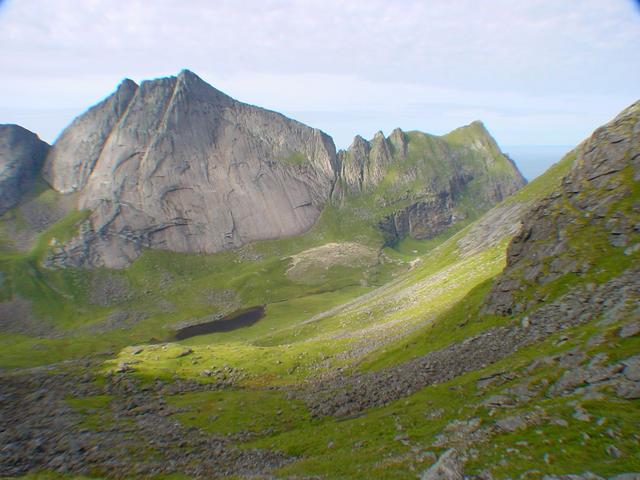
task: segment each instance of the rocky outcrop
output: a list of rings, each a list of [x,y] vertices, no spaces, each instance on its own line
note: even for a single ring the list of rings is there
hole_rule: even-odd
[[[40,172],[49,147],[47,143],[39,139],[37,135],[17,125],[0,125],[0,214],[17,205],[22,195],[31,189]]]
[[[125,79],[118,87],[115,93],[80,116],[67,128],[63,132],[53,146],[47,157],[47,162],[43,171],[43,176],[55,190],[61,193],[69,193],[82,189],[86,184],[90,174],[91,174],[112,131],[123,115],[139,87],[131,80]]]
[[[464,463],[459,454],[455,449],[449,449],[440,456],[437,462],[419,476],[421,480],[463,480],[464,476],[463,465]]]
[[[598,129],[569,155],[575,156],[571,170],[562,182],[561,188],[536,205],[523,216],[523,226],[508,248],[506,268],[496,281],[485,306],[484,312],[505,315],[520,313],[534,308],[542,298],[525,298],[524,290],[538,291],[540,287],[568,274],[580,276],[588,272],[596,256],[605,255],[608,248],[619,248],[627,256],[637,255],[640,250],[640,205],[636,194],[640,180],[640,102],[636,102],[607,124]]]
[[[251,439],[249,433],[239,433],[232,437],[182,425],[173,415],[179,410],[166,401],[167,396],[189,392],[209,392],[217,388],[213,383],[204,384],[194,381],[165,382],[159,379],[144,388],[128,375],[117,373],[107,378],[92,376],[90,372],[60,374],[45,370],[34,369],[21,376],[0,372],[2,391],[0,399],[0,469],[4,477],[20,477],[35,471],[59,472],[73,476],[83,476],[91,469],[111,472],[122,478],[142,478],[183,473],[191,478],[204,479],[227,477],[268,477],[271,471],[292,461],[283,454],[263,449],[240,449],[235,444]],[[67,402],[72,398],[81,400],[95,398],[95,394],[109,399],[107,428],[86,428],[79,411]],[[97,378],[103,381],[97,386]]]
[[[442,190],[452,190],[455,195],[472,180],[482,178],[487,181],[487,192],[480,192],[480,200],[494,202],[509,195],[526,183],[514,163],[501,152],[495,141],[481,122],[477,121],[441,137],[416,131],[406,132],[396,128],[387,139],[382,132],[377,132],[371,142],[357,135],[348,150],[338,152],[341,167],[339,181],[333,196],[339,199],[347,196],[373,192],[386,177],[385,189],[389,189],[399,195],[409,193],[437,195]],[[394,172],[389,176],[391,166]]]
[[[279,238],[303,233],[313,225],[331,194],[338,166],[333,140],[325,134],[274,112],[238,102],[207,84],[190,71],[183,71],[176,77],[143,82],[139,87],[126,79],[113,95],[81,116],[63,133],[47,158],[44,175],[54,188],[62,192],[78,192],[78,208],[91,210],[92,214],[79,235],[57,254],[57,263],[64,265],[123,267],[137,257],[143,248],[165,249],[180,252],[216,252],[257,240]]]
[[[313,385],[302,396],[314,416],[345,416],[357,414],[368,408],[384,405],[413,394],[426,386],[443,383],[466,373],[482,369],[507,357],[521,349],[538,343],[556,333],[585,324],[604,316],[611,323],[637,317],[640,312],[640,269],[632,267],[623,274],[591,290],[585,287],[576,289],[538,309],[520,322],[492,328],[474,336],[401,364],[376,371],[343,376],[339,375]],[[640,391],[640,381],[628,388],[630,392]]]
[[[396,129],[387,138],[379,131],[370,142],[357,136],[349,149],[336,154],[332,139],[325,134],[279,114],[239,102],[212,87],[187,70],[174,77],[145,81],[139,86],[125,79],[112,95],[83,114],[64,131],[47,156],[42,175],[57,192],[77,195],[77,208],[92,211],[72,241],[57,246],[45,263],[49,266],[103,266],[115,268],[125,267],[146,248],[186,252],[213,253],[259,240],[280,238],[304,233],[314,224],[325,204],[331,200],[340,205],[352,197],[374,194],[375,214],[370,221],[378,222],[388,245],[404,237],[431,238],[463,218],[483,212],[522,186],[525,181],[479,121],[441,137]]]
[[[350,147],[345,151],[340,151],[339,155],[341,168],[340,177],[342,189],[336,193],[343,195],[355,195],[372,190],[381,182],[387,172],[387,168],[396,158],[406,156],[406,140],[405,135],[400,129],[396,129],[392,135],[398,147],[394,149],[391,139],[386,139],[381,131],[377,131],[371,143],[360,136],[356,136]],[[400,155],[394,155],[397,150]]]
[[[454,202],[450,192],[444,191],[434,198],[417,202],[386,217],[378,224],[387,245],[393,245],[399,240],[408,236],[418,239],[427,239],[435,236],[453,225],[458,218],[453,212]]]
[[[462,219],[482,213],[523,186],[526,182],[512,161],[502,153],[494,140],[481,122],[474,122],[441,137],[414,131],[406,132],[396,128],[387,139],[380,131],[370,142],[357,135],[348,150],[338,153],[341,164],[340,176],[334,192],[334,198],[339,204],[354,196],[372,195],[379,207],[391,212],[381,219],[378,225],[388,246],[407,236],[419,239],[432,238]]]

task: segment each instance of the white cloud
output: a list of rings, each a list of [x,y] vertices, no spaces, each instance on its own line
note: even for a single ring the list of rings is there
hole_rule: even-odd
[[[0,5],[0,60],[5,67],[0,82],[0,122],[21,121],[50,140],[73,116],[105,96],[125,75],[136,80],[173,74],[186,67],[237,98],[278,110],[325,129],[343,146],[356,133],[371,135],[376,129],[417,128],[438,133],[480,117],[503,143],[574,143],[638,96],[640,80],[640,16],[632,1],[570,0],[488,1],[454,0],[419,1],[353,0],[348,2],[272,0],[219,1],[61,0],[8,0]]]

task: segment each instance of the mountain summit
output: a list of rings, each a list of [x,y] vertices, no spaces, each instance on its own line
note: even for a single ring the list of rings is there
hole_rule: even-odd
[[[80,263],[118,267],[128,264],[144,247],[211,253],[257,240],[276,238],[303,233],[314,224],[332,190],[337,163],[334,142],[326,134],[276,113],[238,102],[207,84],[189,70],[174,77],[142,82],[140,86],[126,79],[112,95],[77,119],[65,130],[47,158],[43,175],[61,193],[78,192],[78,208],[91,210],[90,225],[70,253]]]
[[[484,211],[525,184],[523,178],[481,124],[474,123],[441,137],[396,129],[387,139],[380,131],[370,143],[359,136],[348,150],[337,154],[331,137],[278,113],[238,102],[210,85],[186,69],[177,76],[142,82],[139,86],[125,79],[112,95],[80,116],[64,131],[47,156],[42,175],[60,193],[77,195],[77,209],[92,212],[76,236],[59,250],[53,263],[64,266],[103,266],[121,269],[139,256],[143,248],[188,252],[213,253],[256,241],[298,235],[310,229],[328,202],[347,208],[357,197],[366,208],[355,215],[378,227],[389,245],[406,236],[429,239],[458,221]]]

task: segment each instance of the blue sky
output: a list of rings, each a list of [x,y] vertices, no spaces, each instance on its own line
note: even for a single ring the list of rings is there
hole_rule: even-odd
[[[479,118],[502,145],[574,145],[640,96],[640,8],[632,0],[482,0],[392,1],[388,0],[316,1],[263,0],[224,1],[122,0],[0,0],[0,123],[19,123],[51,142],[74,117],[110,93],[122,78],[143,79],[172,75],[187,67],[211,84],[242,101],[277,110],[331,134],[339,147],[346,147],[356,133],[370,138],[378,129],[388,133],[397,126],[440,134]]]

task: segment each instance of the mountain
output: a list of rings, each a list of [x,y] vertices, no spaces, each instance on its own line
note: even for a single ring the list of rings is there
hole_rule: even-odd
[[[375,213],[382,207],[392,214],[378,220],[389,245],[406,236],[425,239],[436,235],[470,213],[459,207],[463,197],[473,194],[476,211],[483,211],[525,184],[516,167],[504,156],[483,126],[478,122],[441,138],[415,132],[394,131],[388,140],[380,133],[371,143],[357,137],[350,149],[337,155],[332,139],[323,133],[276,113],[233,100],[186,70],[174,77],[142,82],[140,86],[126,79],[111,96],[75,120],[62,134],[48,154],[42,175],[61,194],[77,193],[77,209],[92,212],[77,236],[59,248],[50,264],[120,268],[129,265],[146,248],[185,252],[214,253],[257,241],[299,235],[312,228],[327,203],[343,204],[347,196],[375,195]]]
[[[479,121],[441,137],[396,129],[388,139],[379,133],[364,158],[347,151],[336,154],[329,136],[275,113],[235,101],[186,70],[174,77],[142,82],[140,86],[126,79],[112,95],[76,119],[60,136],[47,155],[41,174],[52,188],[47,189],[43,181],[0,219],[0,330],[13,334],[35,334],[49,338],[67,337],[70,327],[80,336],[97,329],[110,339],[111,331],[131,327],[146,338],[146,320],[156,322],[158,336],[167,336],[180,325],[192,324],[231,314],[233,310],[346,291],[348,296],[383,284],[403,270],[426,246],[412,243],[419,237],[437,242],[473,221],[499,200],[525,182],[514,167]],[[377,180],[368,183],[348,173],[354,162],[372,172],[376,163]],[[378,148],[388,151],[378,166],[375,153]]]
[[[393,212],[380,218],[378,225],[384,236],[386,245],[393,245],[403,238],[427,239],[433,238],[458,222],[482,213],[526,184],[514,163],[500,151],[499,147],[481,122],[477,121],[441,137],[416,131],[406,132],[396,128],[387,139],[380,131],[370,142],[357,135],[349,149],[338,153],[341,169],[334,195],[342,200],[367,194],[376,197],[377,205],[386,206],[396,205]]]
[[[74,121],[56,142],[46,160],[43,177],[60,193],[78,192],[78,208],[92,211],[82,235],[69,246],[69,254],[75,264],[123,267],[138,256],[142,248],[159,248],[182,252],[189,251],[211,253],[257,240],[301,234],[312,226],[330,195],[335,175],[336,155],[332,140],[325,134],[275,113],[235,101],[207,84],[190,71],[183,71],[176,77],[143,82],[139,87],[126,79],[111,96]]]
[[[194,478],[276,476],[280,478],[424,478],[622,480],[637,477],[640,367],[638,190],[640,109],[636,103],[594,134],[545,173],[465,227],[426,241],[409,241],[409,254],[402,243],[382,251],[377,266],[354,266],[348,251],[364,264],[376,258],[376,250],[359,242],[369,233],[347,229],[345,238],[338,227],[363,205],[386,211],[372,200],[385,180],[367,192],[336,196],[311,231],[302,236],[254,244],[211,256],[148,250],[127,269],[45,269],[38,262],[37,249],[20,257],[14,252],[0,258],[5,283],[14,293],[0,305],[0,336],[3,394],[0,398],[0,465],[9,475],[101,478],[185,475]],[[37,241],[40,249],[76,223],[77,219],[56,224]],[[195,337],[178,339],[176,332],[196,332]]]
[[[321,214],[304,234],[254,242],[210,254],[146,247],[125,269],[58,267],[47,262],[82,236],[92,212],[70,208],[93,178],[79,167],[75,182],[86,186],[65,195],[39,185],[0,220],[0,471],[9,476],[32,478],[217,478],[438,479],[631,480],[640,473],[640,320],[640,101],[603,126],[534,181],[518,189],[521,180],[479,121],[443,136],[397,130],[369,141],[357,138],[351,149],[337,153]],[[427,228],[408,212],[441,196],[445,222],[435,221]],[[28,216],[49,209],[58,220],[44,224],[29,241],[18,241],[24,232],[32,234]],[[404,215],[412,226],[389,236],[384,226]]]
[[[434,319],[425,318],[422,327],[365,355],[353,371],[317,381],[302,396],[314,415],[342,417],[345,430],[360,421],[364,430],[389,415],[394,417],[399,439],[416,454],[409,470],[419,465],[422,451],[429,451],[431,466],[419,476],[424,480],[447,478],[566,478],[634,478],[639,470],[637,426],[640,419],[640,392],[640,101],[600,128],[548,172],[498,206],[471,227],[441,245],[424,259],[435,262],[456,248],[461,256],[482,230],[515,205],[529,203],[515,218],[520,227],[506,249],[506,267],[492,280],[481,282],[463,299]],[[377,327],[381,329],[387,310],[407,322],[419,293],[436,302],[451,295],[438,277],[451,279],[457,263],[450,260],[432,276],[413,275],[358,306],[349,306],[348,315],[358,317],[361,310],[378,311]],[[487,254],[501,242],[484,235],[485,244],[472,249]],[[458,274],[456,280],[458,289],[468,280]],[[389,466],[389,477],[403,477]]]
[[[17,205],[23,195],[29,192],[40,175],[40,171],[49,147],[47,143],[39,139],[37,135],[17,125],[0,125],[0,214]]]

